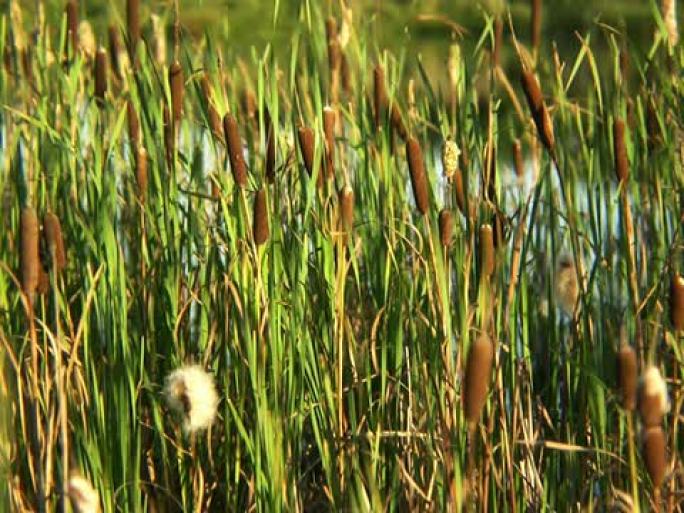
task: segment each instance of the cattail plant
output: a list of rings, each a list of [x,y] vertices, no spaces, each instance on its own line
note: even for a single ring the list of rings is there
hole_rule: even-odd
[[[264,244],[268,240],[269,236],[268,206],[267,203],[266,192],[263,187],[256,192],[253,209],[253,235],[255,244],[259,246]]]
[[[59,218],[53,212],[47,212],[43,218],[43,231],[46,244],[52,263],[52,267],[57,273],[61,273],[66,267],[67,261],[61,225]]]
[[[247,167],[244,158],[242,143],[235,117],[231,113],[226,113],[223,119],[224,136],[227,144],[229,159],[234,179],[238,187],[242,188],[246,187],[248,178],[247,171]]]
[[[617,354],[617,367],[618,381],[622,407],[629,412],[635,410],[637,399],[637,392],[638,374],[636,353],[632,346],[628,344],[623,344]]]
[[[310,128],[302,125],[298,130],[298,140],[303,161],[306,169],[310,177],[313,175],[314,170],[315,138],[313,130]]]
[[[135,148],[140,144],[141,139],[139,118],[133,102],[129,99],[127,103],[127,117],[129,138],[132,146]]]
[[[670,405],[667,390],[667,386],[659,371],[658,367],[651,365],[644,372],[639,383],[638,400],[638,406],[642,421],[645,426],[660,426],[664,415],[670,410]]]
[[[39,254],[40,227],[38,218],[34,209],[29,206],[25,206],[21,212],[21,268],[22,286],[24,293],[28,296],[31,301],[38,287],[40,278],[41,264]]]
[[[679,38],[677,18],[676,7],[676,0],[661,0],[661,12],[667,34],[669,47],[673,47],[677,45]]]
[[[175,153],[175,136],[174,125],[168,105],[164,100],[162,113],[163,119],[163,129],[166,153],[167,164],[170,166],[172,165]]]
[[[78,42],[79,50],[89,61],[94,58],[97,50],[97,45],[95,35],[91,23],[87,20],[81,20],[78,26]]]
[[[264,125],[266,132],[266,158],[265,173],[266,179],[269,183],[273,183],[275,181],[276,161],[276,150],[275,129],[268,107],[264,108]]]
[[[463,174],[461,170],[457,169],[453,176],[451,180],[453,184],[455,197],[457,205],[459,209],[464,216],[467,216],[466,207],[466,203],[465,188],[463,180]]]
[[[335,128],[337,121],[337,114],[334,108],[330,106],[325,106],[323,113],[323,122],[326,152],[325,164],[326,174],[326,178],[330,179],[334,177]]]
[[[654,489],[658,490],[664,479],[667,466],[667,443],[666,436],[661,426],[653,426],[645,429],[642,435],[642,453],[646,468],[653,484]]]
[[[444,143],[442,151],[442,157],[443,173],[446,178],[452,178],[458,170],[458,161],[460,153],[460,150],[458,146],[454,141],[447,139]]]
[[[623,120],[619,118],[616,118],[613,123],[613,140],[615,164],[615,172],[619,183],[626,182],[629,176],[629,164],[625,140],[625,124]]]
[[[482,333],[471,345],[467,359],[464,386],[465,408],[465,416],[471,430],[473,430],[479,419],[487,398],[494,355],[494,347],[488,335]]]
[[[524,68],[521,77],[522,86],[540,138],[542,142],[549,152],[553,152],[555,143],[553,130],[553,126],[549,112],[545,104],[539,84],[533,72]]]
[[[542,16],[542,0],[531,0],[531,35],[532,47],[535,52],[538,52],[541,42]]]
[[[354,192],[350,185],[346,185],[339,193],[340,217],[343,231],[348,231],[352,229],[354,217]]]
[[[385,87],[385,79],[384,70],[380,64],[377,64],[374,69],[373,73],[374,87],[374,107],[375,125],[378,130],[382,127],[384,120],[386,108],[388,103],[387,94]]]
[[[415,137],[410,137],[406,143],[406,151],[411,181],[417,208],[422,215],[426,215],[429,207],[429,202],[428,181],[425,170],[423,156],[420,144]]]
[[[79,37],[78,30],[79,26],[78,13],[78,7],[75,0],[70,0],[66,3],[65,12],[66,10],[67,34],[66,42],[71,44],[71,55],[75,57],[79,49]]]
[[[106,51],[103,47],[99,47],[96,53],[94,74],[95,72],[95,78],[94,95],[99,104],[102,105],[104,101],[107,88],[107,55]]]
[[[440,237],[440,241],[442,246],[447,247],[451,244],[451,240],[453,232],[453,220],[451,211],[445,208],[440,211],[438,219]]]
[[[108,27],[110,63],[112,71],[117,79],[121,80],[123,77],[125,64],[124,53],[120,38],[120,34],[118,28],[112,24]]]
[[[480,259],[482,276],[489,278],[493,275],[495,266],[495,255],[494,236],[492,226],[489,224],[483,224],[480,228],[479,232],[480,252]]]
[[[342,53],[338,37],[337,26],[336,20],[332,17],[326,20],[325,26],[326,32],[328,57],[329,65],[330,97],[333,104],[337,103],[339,96],[340,73],[341,67],[341,55]]]
[[[191,365],[179,368],[167,376],[164,387],[164,393],[168,407],[183,420],[183,428],[186,433],[191,434],[208,428],[213,422],[217,414],[218,398],[213,377],[198,365]]]
[[[579,288],[577,278],[577,271],[571,256],[567,255],[562,255],[559,259],[556,267],[554,279],[554,289],[556,305],[567,315],[571,317],[573,315],[579,295]]]
[[[145,148],[139,145],[135,154],[135,166],[136,180],[140,201],[144,203],[146,197],[148,184],[148,154]]]
[[[513,144],[514,167],[516,175],[519,179],[523,177],[525,169],[524,164],[524,160],[521,141],[519,139],[515,139]]]
[[[140,39],[140,0],[127,0],[127,7],[126,12],[127,18],[127,33],[129,49],[129,53],[133,61],[137,51],[137,46]]]
[[[501,49],[503,42],[503,22],[501,14],[497,14],[494,23],[494,43],[492,61],[494,67],[498,67],[500,64],[500,59]]]
[[[684,330],[684,278],[681,274],[676,274],[671,278],[670,295],[670,317],[674,330],[679,331]]]
[[[76,513],[99,513],[100,509],[100,501],[98,493],[92,486],[90,482],[79,474],[73,473],[69,478],[66,489],[67,494],[71,502],[73,508]]]
[[[184,90],[184,77],[182,68],[179,62],[176,60],[171,65],[169,69],[169,85],[171,93],[173,123],[176,130],[179,126],[181,121]]]

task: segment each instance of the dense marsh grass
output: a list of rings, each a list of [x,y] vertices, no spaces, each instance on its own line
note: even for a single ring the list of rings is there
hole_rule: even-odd
[[[653,36],[645,49],[630,43],[628,34],[600,22],[581,35],[575,54],[561,54],[542,29],[551,6],[531,1],[528,38],[508,11],[482,12],[482,33],[455,32],[442,77],[431,76],[417,57],[398,48],[381,49],[353,5],[301,1],[285,62],[270,47],[239,55],[209,36],[195,41],[185,32],[175,9],[148,20],[134,0],[91,39],[78,1],[60,4],[61,24],[19,25],[22,2],[11,2],[0,22],[0,130],[2,215],[0,237],[0,510],[18,511],[371,511],[683,511],[684,483],[681,427],[684,332],[684,196],[681,52],[672,0],[652,11]],[[599,40],[611,50],[599,59],[592,49]],[[477,41],[471,54],[458,36]],[[514,66],[501,67],[504,53],[515,58]]]

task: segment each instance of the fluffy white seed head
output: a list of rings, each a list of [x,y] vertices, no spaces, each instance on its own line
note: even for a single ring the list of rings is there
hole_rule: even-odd
[[[188,434],[208,428],[213,422],[217,413],[218,399],[213,377],[196,364],[177,369],[167,376],[164,389],[164,393],[169,408],[183,418],[183,428]]]
[[[78,513],[97,513],[100,511],[99,504],[99,496],[90,483],[85,478],[78,474],[73,474],[69,479],[67,486],[67,493],[71,501],[73,509]]]
[[[651,364],[644,372],[642,376],[642,385],[644,395],[648,397],[655,397],[658,399],[659,409],[662,416],[668,413],[670,409],[670,403],[667,391],[667,385],[660,372],[659,368]]]
[[[461,152],[456,142],[450,140],[446,140],[443,147],[442,158],[443,168],[443,172],[446,177],[450,177],[454,175],[458,169],[458,160]]]

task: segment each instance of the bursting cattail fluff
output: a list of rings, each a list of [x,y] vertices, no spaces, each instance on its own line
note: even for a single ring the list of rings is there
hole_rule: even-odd
[[[265,188],[261,188],[256,193],[253,210],[253,236],[256,245],[262,245],[268,240],[269,234],[268,207]]]
[[[622,407],[626,410],[631,411],[635,409],[636,405],[638,374],[636,351],[628,344],[623,344],[617,355],[618,381]]]
[[[623,120],[618,118],[613,121],[613,140],[615,164],[615,172],[619,183],[627,180],[629,176],[629,164],[625,140],[625,124]]]
[[[467,359],[464,388],[465,402],[465,415],[469,425],[473,427],[478,421],[487,398],[490,382],[490,376],[493,362],[494,352],[494,347],[489,337],[483,333],[472,342]]]
[[[485,224],[480,227],[479,235],[480,245],[481,271],[483,276],[490,279],[494,272],[495,264],[494,236],[492,226],[489,224]]]
[[[216,416],[218,403],[218,397],[212,375],[208,373],[201,367],[197,365],[180,367],[167,376],[164,387],[164,393],[168,407],[176,414],[183,419],[183,428],[186,433],[194,433],[207,428],[212,424]]]
[[[655,489],[659,488],[663,481],[665,476],[667,465],[667,443],[665,434],[663,430],[659,425],[654,427],[649,427],[643,432],[642,439],[642,453],[646,468]]]
[[[84,20],[79,23],[78,30],[78,41],[79,49],[87,59],[92,59],[97,51],[97,47],[95,35],[93,31],[92,26],[88,20]]]
[[[184,79],[182,67],[178,61],[174,61],[169,68],[169,85],[171,93],[173,122],[175,127],[178,127],[181,119],[184,91]]]
[[[44,235],[47,247],[52,261],[53,267],[59,274],[66,266],[67,261],[60,220],[53,212],[47,212],[44,216],[43,221]]]
[[[639,383],[638,400],[639,411],[644,425],[649,426],[659,426],[665,414],[669,413],[670,404],[667,392],[667,386],[657,366],[651,365],[644,372]]]
[[[406,151],[411,181],[417,208],[422,215],[426,215],[429,207],[429,196],[427,178],[425,170],[422,151],[419,143],[416,138],[412,137],[406,141]]]
[[[460,150],[456,142],[449,140],[445,140],[442,152],[443,173],[445,177],[450,178],[455,174],[458,169]]]
[[[676,8],[676,0],[662,0],[662,15],[668,38],[668,44],[672,47],[677,45],[679,38]]]
[[[95,83],[94,90],[95,98],[103,103],[107,89],[107,54],[104,48],[100,47],[96,52],[95,65]]]
[[[235,117],[229,113],[226,113],[223,120],[224,135],[228,150],[230,164],[234,179],[236,183],[240,188],[244,188],[247,184],[248,177],[246,164],[244,157],[242,143]]]
[[[87,479],[77,474],[72,474],[67,483],[67,494],[71,501],[72,506],[76,513],[98,513],[100,510],[100,504],[99,495]]]
[[[440,236],[440,241],[442,246],[447,247],[450,245],[453,232],[453,220],[452,216],[451,211],[445,208],[440,211],[438,219]]]
[[[681,274],[676,274],[671,278],[670,297],[670,316],[673,328],[677,331],[681,331],[684,330],[684,278]]]
[[[40,230],[38,218],[35,211],[32,207],[27,206],[22,209],[21,214],[21,265],[22,287],[25,294],[31,298],[36,291],[39,283],[41,264],[39,254],[39,242]]]

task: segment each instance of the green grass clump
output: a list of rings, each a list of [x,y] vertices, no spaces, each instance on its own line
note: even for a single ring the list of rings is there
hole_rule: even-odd
[[[361,8],[304,1],[290,13],[287,52],[270,44],[246,53],[209,34],[193,38],[175,9],[154,12],[132,0],[88,38],[87,18],[77,2],[47,3],[35,26],[22,25],[21,2],[11,2],[0,22],[0,132],[2,217],[0,221],[0,510],[49,512],[93,504],[105,513],[192,511],[682,511],[681,412],[683,369],[682,291],[684,198],[681,48],[656,6],[647,19],[653,33],[647,49],[630,43],[629,33],[601,22],[578,34],[575,50],[561,52],[535,23],[533,44],[528,44],[529,11],[482,9],[477,33],[446,19],[455,34],[439,68],[427,68],[419,55],[400,46],[386,49]],[[273,23],[286,14],[275,3]]]

